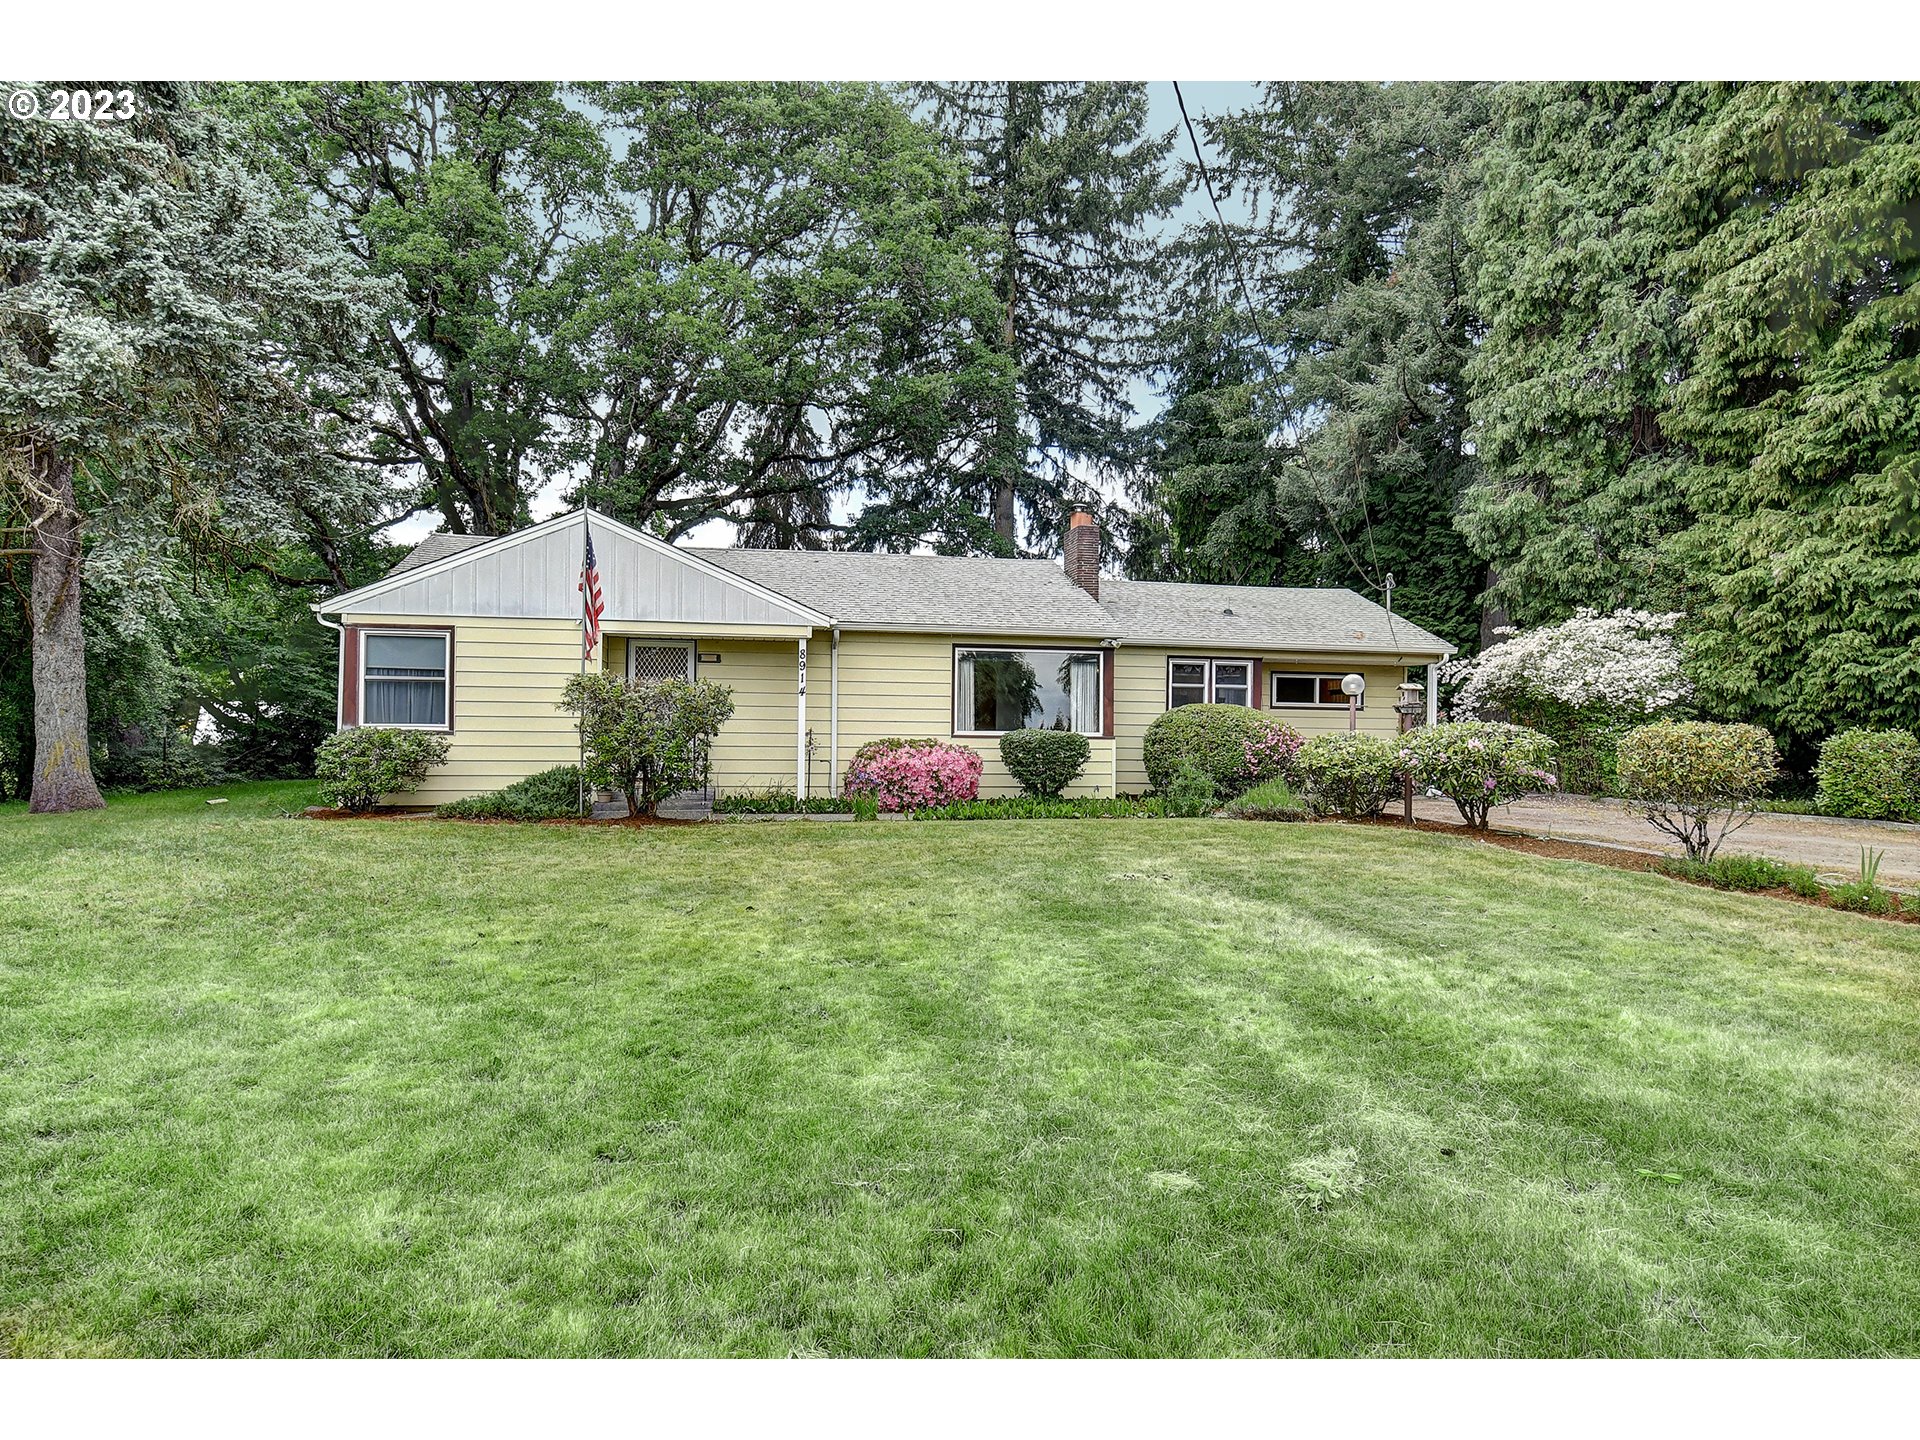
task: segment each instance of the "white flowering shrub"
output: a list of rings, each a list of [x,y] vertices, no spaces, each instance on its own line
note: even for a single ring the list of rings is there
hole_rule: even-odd
[[[1456,685],[1451,708],[1461,718],[1478,718],[1484,709],[1499,708],[1515,714],[1531,708],[1558,707],[1574,711],[1602,711],[1618,717],[1650,717],[1687,699],[1693,690],[1681,666],[1681,648],[1673,633],[1682,616],[1626,609],[1605,615],[1584,607],[1563,623],[1523,631],[1509,630],[1510,638],[1478,655],[1448,665],[1443,678]]]
[[[1495,713],[1548,735],[1555,743],[1562,789],[1574,793],[1611,793],[1617,789],[1616,746],[1625,730],[1684,704],[1693,692],[1682,666],[1682,649],[1674,632],[1682,616],[1626,609],[1606,614],[1585,607],[1560,624],[1502,632],[1511,637],[1477,655],[1447,665],[1442,680],[1453,688],[1450,710],[1456,719],[1471,720]]]

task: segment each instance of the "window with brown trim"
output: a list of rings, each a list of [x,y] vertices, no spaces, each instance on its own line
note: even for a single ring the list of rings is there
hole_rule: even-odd
[[[1168,663],[1167,709],[1173,709],[1190,704],[1209,703],[1228,704],[1250,707],[1254,704],[1253,678],[1255,665],[1253,661],[1244,659],[1215,659],[1196,657],[1172,657]]]
[[[1350,699],[1341,688],[1345,673],[1268,671],[1269,700],[1271,708],[1347,708]],[[1364,709],[1364,694],[1359,708]]]
[[[449,729],[451,635],[444,631],[368,629],[361,633],[360,724],[374,728]]]
[[[1102,652],[1033,648],[954,647],[954,734],[992,735],[1025,728],[1066,730],[1094,736],[1103,734],[1105,724]]]

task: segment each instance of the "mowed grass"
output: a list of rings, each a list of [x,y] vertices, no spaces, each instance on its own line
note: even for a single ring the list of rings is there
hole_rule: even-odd
[[[0,1353],[370,1355],[1913,1354],[1920,1343],[1920,931],[1872,920],[1389,829],[1175,821],[720,825],[653,831],[285,819],[302,788],[249,786],[213,808],[198,793],[119,801],[106,813],[48,819],[0,810]]]

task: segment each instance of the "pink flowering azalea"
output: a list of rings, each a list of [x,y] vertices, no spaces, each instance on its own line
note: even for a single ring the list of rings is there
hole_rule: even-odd
[[[849,795],[871,795],[880,810],[888,812],[919,810],[977,798],[983,762],[979,753],[967,746],[924,743],[896,746],[868,756],[848,774],[845,788]]]

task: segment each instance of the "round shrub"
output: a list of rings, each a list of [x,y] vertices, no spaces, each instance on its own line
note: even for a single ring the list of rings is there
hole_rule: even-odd
[[[877,742],[861,748],[845,779],[845,793],[857,801],[871,801],[880,812],[910,811],[977,799],[983,761],[977,750],[940,741],[912,741]]]
[[[1920,818],[1920,741],[1903,729],[1858,729],[1844,731],[1824,741],[1816,768],[1818,808],[1822,814],[1858,818],[1911,821]]]
[[[1754,725],[1671,721],[1635,728],[1622,737],[1617,755],[1621,793],[1643,810],[1650,824],[1681,841],[1690,859],[1709,860],[1725,837],[1746,823],[1778,774],[1778,755],[1774,741],[1766,731]]]
[[[432,768],[446,761],[450,744],[443,736],[421,731],[364,727],[339,732],[327,738],[317,750],[315,772],[322,798],[330,806],[353,814],[371,810],[384,795],[404,793],[417,788]]]
[[[1469,829],[1486,829],[1490,810],[1539,790],[1555,788],[1555,778],[1545,767],[1553,761],[1554,745],[1546,736],[1525,727],[1503,723],[1470,721],[1426,726],[1403,737],[1398,753],[1399,764],[1419,784],[1434,788],[1454,801]]]
[[[1217,789],[1211,776],[1195,762],[1185,761],[1175,772],[1166,788],[1165,803],[1167,815],[1180,818],[1196,818],[1213,813],[1218,803]]]
[[[468,797],[438,806],[435,815],[451,818],[533,821],[574,817],[580,813],[581,773],[576,765],[563,765],[536,773],[499,790]]]
[[[1401,776],[1396,745],[1376,736],[1347,732],[1316,736],[1304,743],[1294,761],[1307,803],[1314,811],[1356,818],[1376,815],[1399,787]]]
[[[1080,773],[1091,753],[1087,737],[1076,732],[1046,729],[1022,729],[1004,734],[999,741],[1000,756],[1008,771],[1021,785],[1027,795],[1044,798],[1058,797]]]
[[[1184,763],[1192,763],[1209,776],[1221,798],[1231,798],[1267,779],[1288,777],[1303,740],[1297,731],[1259,711],[1236,705],[1194,704],[1173,709],[1155,719],[1144,734],[1143,750],[1145,768],[1152,788],[1165,792]]]

